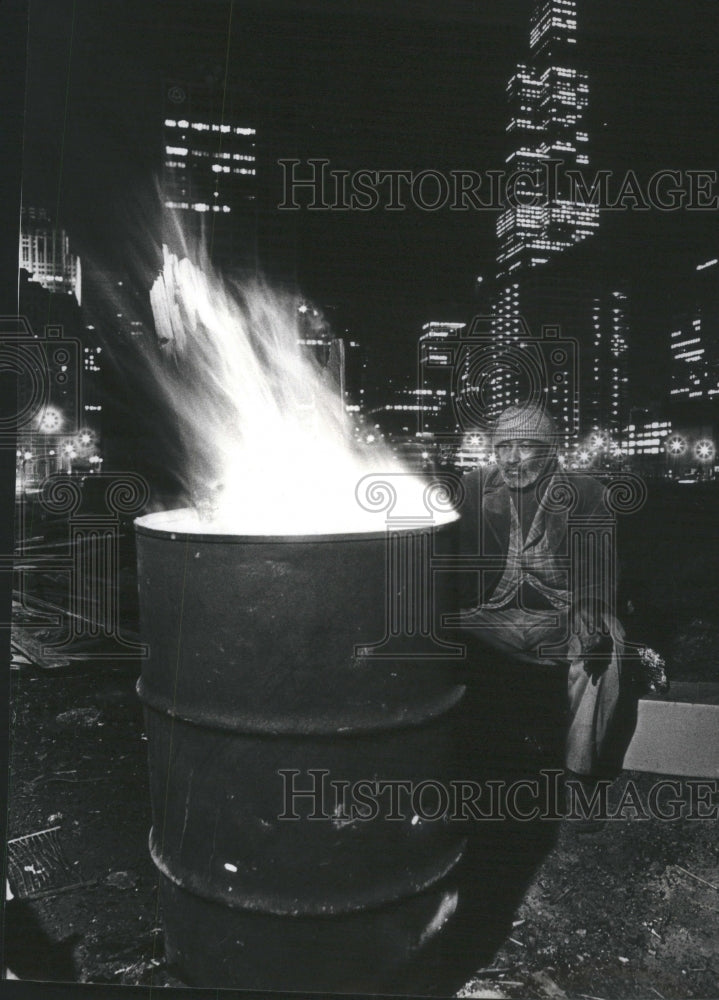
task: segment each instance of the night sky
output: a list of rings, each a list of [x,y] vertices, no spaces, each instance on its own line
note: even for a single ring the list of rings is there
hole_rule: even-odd
[[[498,169],[506,157],[504,88],[516,61],[527,57],[530,0],[457,0],[285,2],[278,0],[31,0],[23,201],[43,205],[71,234],[81,254],[117,265],[136,239],[137,211],[159,165],[163,78],[202,78],[207,71],[228,67],[228,81],[276,119],[291,122],[292,144],[286,155],[325,157],[345,169]],[[719,74],[716,57],[719,29],[714,0],[579,0],[579,60],[589,74],[590,175],[595,169],[634,170],[642,178],[659,169],[719,169]],[[420,323],[437,318],[468,318],[475,275],[494,272],[494,212],[384,212],[300,213],[298,225],[298,273],[304,292],[320,301],[343,301],[355,317],[357,334],[368,344],[375,359],[411,372]],[[640,395],[650,398],[655,390],[644,359],[666,340],[666,326],[693,266],[719,250],[717,211],[605,214],[601,231],[634,291],[635,384]]]

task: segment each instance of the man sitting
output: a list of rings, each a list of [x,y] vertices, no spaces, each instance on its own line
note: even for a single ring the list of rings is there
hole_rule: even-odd
[[[473,471],[464,478],[466,498],[461,511],[460,533],[462,557],[476,556],[480,572],[462,573],[465,583],[458,623],[472,635],[471,652],[477,666],[513,676],[493,678],[501,684],[533,684],[532,675],[565,670],[568,707],[564,753],[565,768],[587,779],[617,774],[627,745],[626,708],[629,685],[621,675],[624,632],[614,612],[615,584],[612,521],[601,482],[590,476],[563,472],[557,460],[557,433],[551,417],[538,407],[511,406],[500,415],[491,435],[497,464]]]

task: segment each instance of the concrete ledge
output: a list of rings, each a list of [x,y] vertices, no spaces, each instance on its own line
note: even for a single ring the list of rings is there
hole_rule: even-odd
[[[673,685],[669,697],[652,697],[640,699],[636,730],[624,760],[624,769],[681,776],[719,778],[719,684],[680,682]]]

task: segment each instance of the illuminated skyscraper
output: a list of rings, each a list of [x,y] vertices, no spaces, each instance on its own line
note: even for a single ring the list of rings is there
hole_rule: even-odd
[[[163,131],[163,190],[165,207],[175,210],[185,229],[194,235],[202,231],[212,258],[222,266],[242,270],[255,268],[257,252],[257,132],[254,121],[233,90],[211,83],[201,85],[170,81],[165,83],[165,113]]]
[[[628,380],[628,333],[627,296],[625,291],[615,289],[610,292],[598,293],[596,289],[592,305],[592,323],[593,333],[591,357],[592,361],[591,383],[588,389],[588,405],[585,410],[591,430],[607,434],[613,440],[620,441],[629,411]]]
[[[73,294],[80,305],[82,300],[81,261],[79,257],[70,251],[69,237],[65,231],[53,225],[45,210],[27,206],[21,209],[21,230],[19,250],[19,268],[27,271],[31,279],[49,291],[58,293]]]
[[[510,114],[507,130],[512,147],[506,159],[509,187],[507,194],[508,203],[497,222],[499,278],[510,275],[518,270],[544,263],[555,253],[590,236],[599,225],[598,206],[572,200],[567,189],[565,170],[588,164],[586,148],[588,138],[583,119],[588,100],[588,77],[576,67],[576,0],[537,0],[530,22],[530,61],[518,65],[507,86]]]
[[[676,317],[670,335],[670,346],[672,362],[670,395],[674,410],[690,413],[697,408],[697,404],[715,403],[719,397],[719,259],[711,258],[696,266],[690,282],[690,306]]]
[[[461,363],[459,347],[466,327],[465,323],[432,321],[423,325],[419,343],[419,373],[416,405],[419,419],[418,426],[419,433],[430,433],[435,436],[454,435],[458,429],[457,415],[454,402],[459,386],[458,378]]]
[[[537,0],[530,19],[529,62],[518,64],[506,87],[511,111],[507,131],[512,146],[506,159],[507,187],[504,208],[497,219],[497,290],[494,302],[493,347],[499,373],[492,381],[488,414],[495,417],[508,404],[532,398],[535,403],[544,400],[556,418],[564,447],[570,450],[582,435],[598,430],[616,439],[626,424],[628,399],[627,368],[628,332],[626,293],[611,264],[611,255],[597,241],[599,206],[577,199],[576,188],[569,185],[568,171],[579,173],[588,165],[588,136],[584,119],[588,101],[588,79],[577,63],[577,0]],[[544,328],[552,331],[548,338],[541,337]],[[527,381],[533,383],[532,393],[527,394]],[[561,348],[554,338],[567,342]]]

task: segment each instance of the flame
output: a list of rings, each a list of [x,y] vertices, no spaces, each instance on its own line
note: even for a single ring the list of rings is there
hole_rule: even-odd
[[[370,447],[358,439],[336,387],[300,343],[300,302],[258,281],[238,287],[220,280],[205,259],[200,267],[163,249],[164,265],[150,292],[156,334],[162,346],[160,362],[154,367],[154,378],[178,427],[185,451],[184,480],[189,483],[196,511],[172,515],[172,530],[255,535],[293,535],[383,530],[384,520],[358,500],[358,486],[367,477],[389,475],[402,486],[399,506],[407,513],[428,513],[421,499],[428,485],[406,471],[381,442]],[[453,519],[450,511],[434,521]]]

